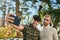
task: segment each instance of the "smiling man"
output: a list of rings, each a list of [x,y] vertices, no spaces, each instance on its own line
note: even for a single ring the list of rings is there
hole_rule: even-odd
[[[58,40],[58,37],[56,29],[51,26],[50,27],[51,20],[51,16],[49,15],[45,15],[43,23],[43,29],[44,30],[40,31],[40,39],[43,40]]]
[[[40,40],[40,32],[36,27],[39,23],[40,19],[41,21],[40,16],[36,15],[33,16],[33,19],[30,25],[21,25],[17,26],[13,24],[10,23],[13,23],[14,19],[15,18],[8,16],[12,14],[8,14],[6,18],[6,22],[12,25],[14,28],[23,32],[23,40]],[[12,19],[12,20],[11,21],[11,19]]]

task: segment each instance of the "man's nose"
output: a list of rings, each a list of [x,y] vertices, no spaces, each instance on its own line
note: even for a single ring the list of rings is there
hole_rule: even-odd
[[[45,19],[44,22],[47,22]]]

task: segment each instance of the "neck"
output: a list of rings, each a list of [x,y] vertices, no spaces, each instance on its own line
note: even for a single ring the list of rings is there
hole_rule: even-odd
[[[32,24],[31,25],[30,23],[31,27],[35,28],[37,27]]]
[[[36,28],[36,26],[33,26],[33,28]]]
[[[44,27],[50,26],[48,25],[44,25]]]

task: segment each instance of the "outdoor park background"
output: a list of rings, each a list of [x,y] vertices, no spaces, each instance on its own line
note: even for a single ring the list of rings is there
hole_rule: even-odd
[[[20,33],[19,32],[16,32],[17,30],[13,28],[12,26],[5,23],[5,16],[6,16],[6,14],[14,14],[14,15],[23,17],[21,18],[21,24],[29,24],[31,22],[32,18],[31,17],[36,14],[40,15],[41,19],[42,19],[41,22],[40,22],[42,26],[42,21],[45,14],[48,14],[51,15],[52,18],[52,23],[53,25],[52,26],[54,26],[57,29],[57,32],[58,32],[58,36],[60,38],[60,0],[0,0],[0,38],[16,38],[16,37],[20,37],[21,39],[23,36],[21,32]],[[19,33],[19,34],[18,33]],[[19,36],[18,36],[19,35]]]

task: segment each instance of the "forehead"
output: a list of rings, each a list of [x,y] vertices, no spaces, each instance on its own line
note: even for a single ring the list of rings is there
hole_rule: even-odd
[[[46,17],[44,19],[52,20],[51,19],[51,17],[44,16]]]

